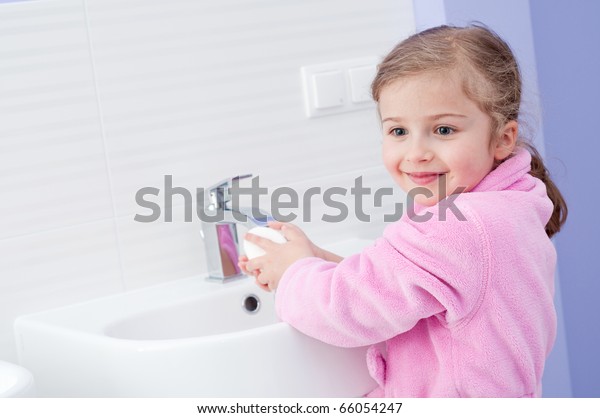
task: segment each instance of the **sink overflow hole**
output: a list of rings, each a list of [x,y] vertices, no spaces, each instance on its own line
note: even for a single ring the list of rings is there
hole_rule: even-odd
[[[243,308],[247,313],[254,314],[258,312],[260,308],[260,299],[255,295],[251,294],[246,296],[243,301]]]

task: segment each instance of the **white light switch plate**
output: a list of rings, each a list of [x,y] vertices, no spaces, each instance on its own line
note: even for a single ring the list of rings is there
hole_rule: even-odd
[[[313,74],[311,80],[314,97],[314,105],[318,110],[342,106],[346,100],[345,95],[346,85],[344,75],[341,71],[333,71],[331,72],[321,72]]]
[[[377,65],[380,61],[379,57],[371,56],[341,61],[332,62],[302,67],[301,72],[304,94],[306,115],[310,118],[331,115],[365,109],[373,108],[375,104],[370,95],[370,85],[376,73]]]

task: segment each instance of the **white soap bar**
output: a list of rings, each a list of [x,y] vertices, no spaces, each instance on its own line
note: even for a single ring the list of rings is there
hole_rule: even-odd
[[[270,240],[276,243],[282,244],[286,242],[286,239],[280,231],[267,227],[258,226],[251,229],[248,232]],[[243,241],[243,245],[246,256],[250,259],[264,255],[265,251],[257,245],[248,241],[244,239]]]

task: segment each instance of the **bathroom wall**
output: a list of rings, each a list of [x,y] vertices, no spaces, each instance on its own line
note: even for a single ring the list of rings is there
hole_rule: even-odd
[[[315,119],[305,117],[300,66],[383,54],[415,29],[411,0],[366,1],[358,0],[302,1],[251,0],[223,0],[216,2],[145,0],[58,0],[3,2],[0,9],[0,358],[16,361],[11,322],[20,315],[206,272],[198,222],[183,222],[183,197],[174,196],[175,222],[138,223],[133,220],[135,213],[146,213],[135,202],[136,191],[149,185],[164,190],[165,175],[171,175],[174,185],[192,190],[210,185],[223,178],[246,173],[259,174],[263,187],[290,186],[301,192],[311,186],[352,185],[351,180],[362,175],[368,187],[391,187],[380,163],[380,133],[374,108]],[[352,236],[372,236],[381,223],[364,224],[352,218],[341,224],[326,224],[315,217],[306,226],[320,243]],[[315,202],[315,215],[325,210]]]

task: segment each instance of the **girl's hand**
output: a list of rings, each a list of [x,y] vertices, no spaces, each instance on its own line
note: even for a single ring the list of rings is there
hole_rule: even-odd
[[[268,226],[281,232],[288,241],[282,245],[265,238],[249,233],[245,235],[245,239],[257,245],[265,251],[265,255],[249,260],[244,256],[240,257],[238,264],[243,271],[255,277],[258,285],[265,290],[275,290],[283,274],[288,267],[296,261],[302,258],[319,256],[320,249],[311,242],[301,229],[294,225],[280,222],[269,222]]]
[[[258,281],[257,277],[259,273],[259,271],[258,270],[252,271],[248,270],[247,267],[247,263],[249,260],[246,255],[241,255],[240,257],[239,255],[238,265],[242,271],[243,272],[248,275],[251,276],[255,277],[255,283],[262,289],[266,291],[270,291],[269,290],[268,286],[263,284]]]

